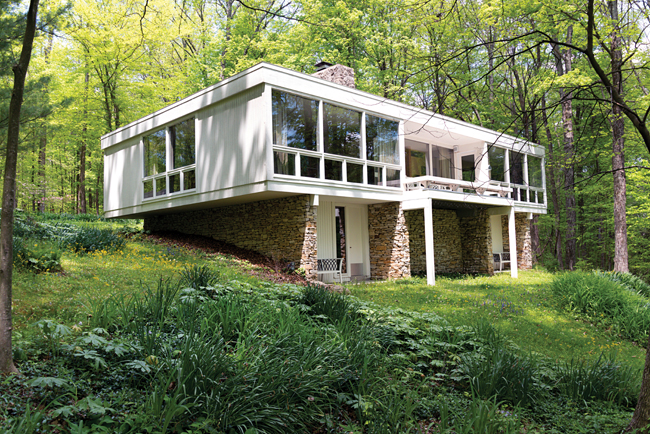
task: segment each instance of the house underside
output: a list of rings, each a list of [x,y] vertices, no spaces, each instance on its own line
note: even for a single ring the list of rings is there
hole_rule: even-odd
[[[483,205],[430,199],[423,207],[420,200],[413,209],[413,203],[401,202],[364,203],[347,198],[307,195],[296,195],[285,197],[218,207],[145,217],[145,230],[154,232],[171,230],[183,233],[206,236],[294,264],[295,268],[303,268],[309,279],[316,280],[316,258],[343,258],[343,280],[392,279],[421,275],[428,276],[431,284],[436,273],[474,273],[491,274],[495,272],[493,254],[510,250],[510,207],[490,207]],[[513,213],[517,260],[511,271],[531,268],[532,262],[528,213]],[[427,271],[427,231],[432,235],[433,273]],[[430,213],[430,225],[426,225],[427,206]]]

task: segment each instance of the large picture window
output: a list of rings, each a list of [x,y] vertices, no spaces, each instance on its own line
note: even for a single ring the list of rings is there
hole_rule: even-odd
[[[272,91],[272,113],[273,135],[273,144],[280,146],[287,146],[301,149],[317,151],[318,121],[318,103],[319,102],[276,90]]]
[[[518,153],[519,152],[510,151],[509,156],[510,154],[510,183],[517,184],[524,184],[523,172],[523,168],[524,154]]]
[[[453,162],[453,149],[444,148],[437,146],[431,146],[431,154],[432,168],[431,172],[433,176],[448,178],[453,178],[453,171],[454,167]]]
[[[543,187],[542,178],[542,158],[536,157],[529,155],[527,159],[528,167],[528,171],[529,185],[533,187],[541,188]]]
[[[175,169],[190,165],[195,164],[195,131],[194,118],[190,118],[169,128],[171,146],[173,158],[173,169]]]
[[[490,179],[496,181],[505,182],[505,149],[496,147],[491,145],[488,151],[488,158],[490,169]]]
[[[361,158],[361,113],[356,111],[324,103],[324,152],[326,153],[357,158]]]
[[[144,177],[166,172],[166,130],[163,129],[143,137],[144,151]]]
[[[399,121],[390,120],[326,102],[296,95],[280,90],[272,89],[270,93],[273,155],[273,172],[278,179],[286,177],[313,178],[320,180],[388,187],[400,188],[400,174]]]
[[[366,137],[367,159],[373,161],[392,164],[399,164],[398,131],[399,122],[397,122],[369,115],[366,115]]]

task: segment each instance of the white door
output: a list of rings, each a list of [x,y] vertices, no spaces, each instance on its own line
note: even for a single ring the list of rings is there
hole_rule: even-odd
[[[347,217],[346,222],[347,246],[347,268],[351,279],[364,276],[364,251],[362,217],[362,211],[360,207],[347,206],[346,211]]]

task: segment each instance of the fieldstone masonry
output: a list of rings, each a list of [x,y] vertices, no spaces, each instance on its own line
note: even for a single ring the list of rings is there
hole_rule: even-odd
[[[436,273],[447,273],[462,272],[463,268],[459,222],[455,211],[449,210],[433,209],[434,243],[434,260]],[[413,210],[405,212],[409,232],[410,242],[411,273],[415,275],[426,275],[426,258],[424,224],[424,210]]]
[[[394,279],[411,276],[411,260],[409,246],[409,232],[404,212],[399,202],[392,202],[385,204],[368,205],[369,244],[371,276],[376,279]]]
[[[424,224],[424,214],[422,210],[403,211],[400,204],[396,203],[368,205],[370,257],[372,278],[381,279],[393,279],[426,273],[426,262]],[[486,210],[478,210],[476,217],[464,217],[459,219],[455,211],[433,209],[434,237],[434,257],[436,273],[449,273],[456,272],[493,274],[491,230]]]
[[[304,268],[309,279],[313,280],[317,278],[316,269],[317,247],[316,207],[311,206],[309,194],[284,198],[202,210],[146,217],[144,223],[144,229],[152,232],[169,230],[210,237],[275,258],[293,262],[299,267]]]
[[[525,213],[515,213],[515,229],[516,237],[517,259],[517,269],[524,270],[532,269],[532,244],[530,230],[530,222]],[[508,215],[506,215],[501,217],[504,250],[508,251],[509,247]]]
[[[464,217],[460,219],[461,238],[462,242],[463,273],[483,273],[492,275],[494,271],[492,253],[492,237],[489,217],[485,209],[478,209],[475,217]]]

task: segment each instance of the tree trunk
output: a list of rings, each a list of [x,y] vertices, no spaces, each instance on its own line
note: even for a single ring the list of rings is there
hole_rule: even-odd
[[[563,167],[565,195],[566,223],[566,265],[569,270],[573,270],[576,262],[576,225],[577,221],[575,205],[574,178],[574,155],[573,112],[572,104],[573,94],[564,88],[560,88],[559,91],[561,99],[562,111],[562,118],[564,134],[564,162]],[[557,74],[561,76],[572,71],[572,50],[568,48],[561,49],[555,44],[553,51],[556,61]],[[567,41],[570,45],[572,41],[572,26],[569,26],[567,33]]]
[[[12,282],[13,260],[13,232],[14,210],[16,195],[16,173],[18,146],[20,129],[20,115],[23,99],[25,81],[31,57],[36,26],[36,19],[39,0],[31,0],[27,17],[22,49],[19,61],[12,68],[14,76],[14,82],[9,111],[8,135],[3,189],[2,208],[0,216],[0,373],[14,373],[18,372],[13,362],[12,353]]]
[[[648,421],[650,420],[650,331],[649,334],[649,338],[646,350],[645,364],[642,377],[642,383],[637,404],[631,420],[625,432],[630,432],[634,430],[638,430],[643,433],[647,432]]]
[[[86,142],[87,136],[87,126],[85,122],[82,131],[82,144],[79,153],[79,171],[78,176],[77,199],[77,213],[87,214],[86,189],[85,185],[86,163],[86,152],[87,146]],[[88,94],[89,72],[86,70],[85,77],[85,99],[87,104]],[[87,109],[84,107],[84,119],[87,119]]]
[[[624,115],[620,106],[612,98],[612,117],[611,121],[612,127],[613,153],[612,165],[614,184],[614,229],[614,271],[629,272],[628,261],[628,249],[626,215],[626,178],[624,158]],[[622,97],[623,93],[621,37],[618,25],[618,0],[607,2],[612,20],[616,24],[612,35],[611,52],[612,84]]]
[[[40,138],[39,147],[39,156],[38,160],[39,170],[38,169],[39,186],[38,211],[42,213],[45,211],[46,185],[46,173],[45,169],[46,161],[47,135],[47,127],[45,124],[43,127],[43,133]]]
[[[561,222],[561,215],[559,207],[559,201],[558,197],[555,170],[557,166],[557,162],[554,152],[553,137],[548,123],[548,119],[546,111],[546,103],[544,95],[541,102],[543,121],[548,142],[549,154],[549,170],[547,178],[547,185],[550,189],[551,199],[555,221],[554,235],[555,241],[555,252],[558,263],[558,267],[562,270],[563,268],[562,245],[562,240],[560,228]]]

